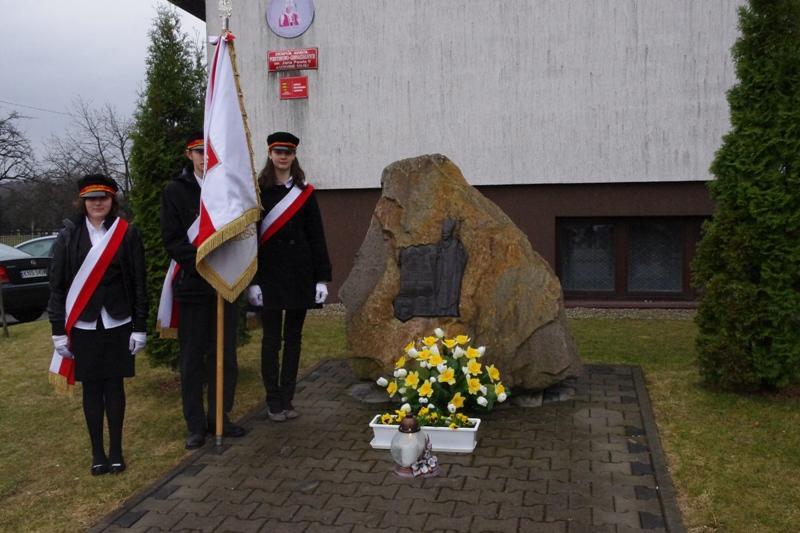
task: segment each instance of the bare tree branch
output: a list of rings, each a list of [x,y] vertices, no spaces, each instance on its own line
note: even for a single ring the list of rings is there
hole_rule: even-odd
[[[29,140],[17,127],[16,122],[22,118],[17,112],[13,112],[0,120],[0,181],[31,179],[34,175],[34,161],[33,152]]]

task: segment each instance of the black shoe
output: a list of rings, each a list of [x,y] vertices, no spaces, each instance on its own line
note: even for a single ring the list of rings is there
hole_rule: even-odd
[[[94,464],[90,467],[90,471],[92,476],[97,476],[109,473],[109,466],[107,462],[102,463]]]
[[[237,438],[243,437],[246,433],[246,429],[243,427],[229,422],[224,425],[223,434],[224,437]]]
[[[123,459],[118,462],[112,462],[110,465],[109,470],[111,474],[118,474],[126,470],[126,465]]]
[[[247,432],[245,428],[226,420],[223,424],[223,437],[238,438],[243,437]],[[216,434],[216,423],[209,423],[207,427],[207,434],[212,435]]]
[[[205,435],[201,433],[191,433],[187,438],[185,442],[185,448],[188,450],[192,450],[200,448],[205,444]]]

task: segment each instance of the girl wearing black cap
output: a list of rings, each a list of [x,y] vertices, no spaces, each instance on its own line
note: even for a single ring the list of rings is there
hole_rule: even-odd
[[[145,346],[148,305],[146,296],[144,250],[140,232],[117,215],[117,183],[104,175],[86,175],[79,182],[79,215],[65,221],[65,226],[56,239],[49,276],[50,294],[48,309],[55,349],[54,360],[67,361],[70,369],[68,382],[81,381],[83,385],[83,408],[92,447],[91,474],[121,473],[126,467],[122,451],[122,434],[125,405],[123,378],[134,376],[134,355]],[[104,453],[103,416],[107,417],[109,429],[109,454]]]
[[[331,267],[324,234],[322,221],[313,186],[306,182],[305,175],[296,157],[298,137],[286,132],[275,132],[268,137],[268,161],[259,176],[261,199],[265,215],[260,225],[260,242],[256,284],[248,289],[250,304],[263,306],[262,315],[263,332],[261,362],[263,380],[267,395],[267,418],[279,422],[299,416],[293,405],[293,400],[300,357],[302,329],[307,309],[320,307],[328,296],[326,282],[331,280]],[[283,357],[280,365],[278,355],[283,337]]]

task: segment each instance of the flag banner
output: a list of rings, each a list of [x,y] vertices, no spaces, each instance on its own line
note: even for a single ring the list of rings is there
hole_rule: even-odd
[[[304,190],[297,187],[293,187],[286,196],[277,203],[266,215],[262,221],[259,228],[259,245],[262,245],[285,225],[297,212],[305,203],[315,188],[311,184],[307,184]]]
[[[71,330],[94,293],[121,244],[128,227],[127,221],[118,217],[112,225],[97,244],[93,245],[78,270],[70,285],[65,302],[65,328],[68,339],[71,335]],[[74,359],[63,357],[55,350],[51,358],[49,380],[59,391],[70,391],[75,382],[74,367]]]
[[[174,260],[170,260],[169,266],[163,284],[158,307],[156,328],[160,338],[177,338],[177,332],[179,316],[179,307],[174,298],[173,286],[174,282],[177,277],[180,270],[180,265]],[[193,223],[187,231],[188,240],[196,247],[196,240],[198,235],[199,217]]]
[[[197,271],[228,301],[232,303],[250,282],[255,274],[258,242],[256,224],[260,217],[261,209],[251,150],[247,134],[244,110],[240,101],[233,56],[233,36],[228,33],[219,38],[212,60],[206,97],[204,127],[206,166],[201,194],[199,222],[199,232],[197,238]]]

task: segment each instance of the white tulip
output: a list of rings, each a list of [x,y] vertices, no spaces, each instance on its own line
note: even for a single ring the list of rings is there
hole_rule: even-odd
[[[436,381],[436,377],[431,376],[430,378],[429,376],[429,380],[431,383],[435,383]]]
[[[440,355],[440,353],[437,345],[433,345],[429,348],[431,355]]]
[[[429,400],[425,397],[424,396],[419,398],[419,402],[422,404],[427,404]]]
[[[442,363],[436,366],[437,369],[440,373],[445,371],[447,369],[447,365],[446,363]]]
[[[388,385],[388,381],[383,377],[381,377],[375,382],[381,387],[385,387]]]
[[[412,358],[417,358],[419,353],[418,352],[415,348],[412,348],[406,351],[407,355],[408,355]]]
[[[457,359],[461,357],[465,354],[464,350],[459,346],[456,346],[456,347],[453,352],[453,356],[456,360]]]
[[[401,410],[406,412],[409,413],[411,412],[411,407],[408,403],[404,403],[401,407]]]
[[[402,398],[401,396],[401,401],[405,402],[406,400],[407,402],[407,397],[403,396]]]
[[[482,396],[480,396],[479,398],[478,396],[477,403],[480,405],[484,407],[488,405],[488,402],[486,398]]]
[[[497,401],[501,403],[505,401],[507,398],[507,394],[504,392],[497,396]]]
[[[468,367],[463,367],[461,368],[462,372],[466,375],[469,375],[469,372]]]
[[[481,346],[478,348],[479,356],[483,356],[485,352],[486,348],[485,346]]]
[[[440,328],[435,328],[434,333],[436,337],[440,339],[444,337],[445,336],[445,332]]]
[[[406,377],[407,373],[406,369],[401,368],[400,369],[396,369],[394,372],[394,377],[398,378],[402,378]]]
[[[399,393],[401,394],[405,394],[407,390],[406,387],[403,387],[399,389]]]
[[[451,413],[455,413],[457,408],[456,407],[454,404],[450,403],[448,405],[448,411]]]
[[[481,394],[486,395],[487,393],[487,389],[484,385],[480,386],[480,390]]]

